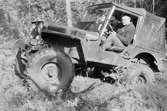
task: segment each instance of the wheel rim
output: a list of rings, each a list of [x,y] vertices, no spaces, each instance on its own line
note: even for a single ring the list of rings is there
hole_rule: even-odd
[[[144,76],[140,75],[136,77],[135,77],[133,81],[133,83],[137,85],[142,84],[146,84],[147,81],[146,80]]]
[[[41,69],[41,73],[43,77],[48,84],[48,87],[51,92],[54,92],[58,90],[60,83],[60,81],[58,77],[59,77],[61,71],[59,67],[56,63],[48,63],[44,65]]]

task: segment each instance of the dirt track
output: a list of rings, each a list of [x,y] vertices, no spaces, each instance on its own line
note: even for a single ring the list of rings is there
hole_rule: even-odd
[[[167,101],[167,96],[166,91],[167,85],[167,81],[161,76],[157,78],[157,82],[153,85],[150,85],[138,88],[132,88],[129,86],[120,86],[112,85],[107,83],[103,83],[97,79],[93,79],[79,76],[75,77],[72,83],[70,90],[66,95],[65,100],[58,98],[60,97],[54,98],[50,98],[45,95],[39,91],[35,91],[27,88],[23,86],[22,82],[16,75],[15,77],[13,66],[16,52],[13,48],[12,42],[10,42],[0,46],[0,85],[0,111],[157,111],[161,108],[164,108],[164,111],[166,111],[165,108]]]

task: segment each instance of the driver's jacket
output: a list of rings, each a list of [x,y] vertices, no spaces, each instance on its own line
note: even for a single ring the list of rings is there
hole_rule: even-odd
[[[126,25],[122,28],[118,29],[117,34],[118,35],[116,35],[125,46],[128,46],[131,42],[133,39],[135,32],[135,25],[134,27],[133,23],[128,24],[130,25]]]

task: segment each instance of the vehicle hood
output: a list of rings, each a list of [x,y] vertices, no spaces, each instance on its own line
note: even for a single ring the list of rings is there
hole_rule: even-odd
[[[54,34],[56,35],[69,37],[73,39],[75,38],[78,39],[86,39],[91,37],[96,38],[98,38],[98,34],[97,32],[95,33],[96,32],[91,32],[84,30],[79,29],[74,27],[70,27],[62,25],[54,25],[50,24],[42,30],[42,37],[45,33],[45,36],[47,32],[47,34],[51,34],[55,35]]]

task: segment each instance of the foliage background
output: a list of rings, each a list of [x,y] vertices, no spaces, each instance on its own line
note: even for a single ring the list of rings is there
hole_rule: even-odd
[[[6,40],[10,39],[14,39],[21,38],[28,39],[31,25],[31,23],[34,19],[39,17],[45,20],[46,21],[55,23],[60,24],[66,24],[67,19],[66,16],[66,9],[65,11],[66,4],[65,0],[0,0],[0,27],[1,35],[0,39]],[[152,0],[71,0],[71,7],[73,14],[73,18],[74,20],[78,20],[82,17],[84,9],[89,5],[98,4],[96,3],[112,2],[116,2],[116,3],[130,6],[135,7],[143,7],[149,11],[152,12]],[[167,7],[167,1],[163,0],[155,0],[155,14],[162,16],[167,18],[167,13],[166,15],[167,10],[166,5]]]
[[[110,85],[104,84],[102,86],[98,86],[99,80],[97,86],[93,93],[85,94],[85,99],[78,98],[79,100],[74,101],[73,99],[60,103],[59,100],[51,100],[47,98],[42,94],[31,91],[28,92],[26,88],[22,86],[22,81],[14,75],[14,70],[13,65],[15,62],[15,50],[12,50],[12,42],[8,40],[14,40],[20,38],[24,39],[25,41],[29,38],[31,23],[34,19],[39,17],[43,18],[46,22],[53,22],[59,24],[66,24],[67,20],[66,15],[65,5],[65,0],[0,0],[0,44],[0,88],[0,111],[63,111],[67,111],[67,106],[69,111],[111,111],[111,106],[120,108],[121,107],[125,109],[131,108],[130,105],[132,105],[135,107],[131,107],[136,111],[158,111],[153,109],[166,107],[167,100],[167,96],[166,92],[167,84],[166,75],[161,77],[158,81],[160,85],[152,87],[148,86],[140,91],[141,95],[136,91],[132,91],[121,95],[120,99],[117,99],[115,95],[123,90],[128,90],[121,87],[114,87]],[[84,8],[88,6],[93,4],[113,1],[125,5],[140,7],[145,7],[148,11],[152,12],[151,4],[151,0],[145,0],[141,5],[141,0],[136,0],[137,2],[135,6],[134,0],[71,0],[72,11],[74,15],[73,18],[75,20],[79,20],[82,16]],[[167,17],[167,7],[167,1],[163,0],[156,0],[155,10],[155,14]],[[90,86],[90,82],[94,83],[94,81],[81,78],[77,78],[79,79],[74,80],[73,89],[84,87]],[[101,99],[97,101],[96,99],[100,97],[108,97],[102,93],[106,93],[114,97],[113,101],[106,103],[101,102]],[[109,110],[104,110],[103,108],[107,108]],[[115,111],[119,111],[115,107]],[[111,91],[111,93],[106,91],[107,90]],[[144,109],[138,109],[142,107]],[[125,111],[130,111],[129,109]],[[74,104],[77,103],[77,106]],[[140,96],[143,95],[143,97]]]

